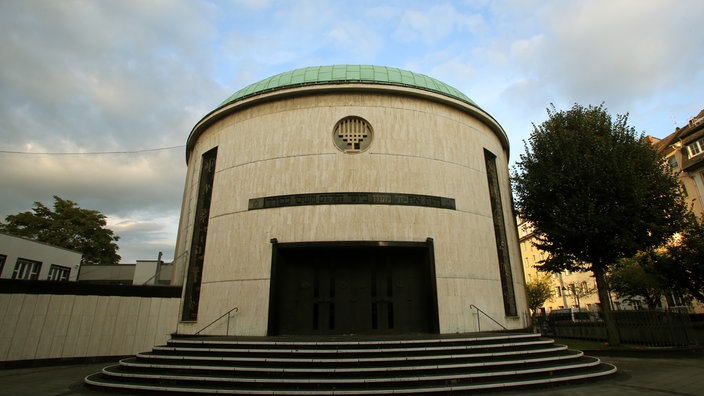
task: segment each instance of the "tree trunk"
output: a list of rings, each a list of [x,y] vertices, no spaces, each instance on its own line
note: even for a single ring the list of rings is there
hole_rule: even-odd
[[[607,339],[610,346],[620,346],[621,344],[619,333],[612,314],[611,301],[608,286],[605,277],[605,272],[602,266],[593,265],[592,270],[595,276],[598,294],[605,324],[607,332]]]

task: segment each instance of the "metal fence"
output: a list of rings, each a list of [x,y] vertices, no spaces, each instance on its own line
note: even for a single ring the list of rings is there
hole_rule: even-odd
[[[698,340],[688,313],[685,309],[670,309],[668,310],[649,310],[617,311],[612,312],[619,334],[619,338],[623,344],[656,347],[685,347],[698,345]],[[603,341],[607,341],[607,333],[604,321],[600,318],[596,320],[580,322],[570,321],[551,321],[549,316],[539,318],[536,322],[544,335],[556,337]]]

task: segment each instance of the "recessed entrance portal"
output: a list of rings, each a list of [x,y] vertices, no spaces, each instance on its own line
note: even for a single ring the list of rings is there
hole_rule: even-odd
[[[367,334],[438,333],[437,301],[436,297],[432,240],[425,243],[383,243],[371,242],[274,244],[268,335]]]

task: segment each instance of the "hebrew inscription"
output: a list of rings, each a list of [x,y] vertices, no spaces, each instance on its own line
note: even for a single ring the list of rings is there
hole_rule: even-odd
[[[322,205],[388,205],[419,206],[455,210],[455,200],[451,198],[425,195],[394,193],[343,192],[336,192],[332,193],[314,193],[274,196],[249,199],[249,210],[254,210],[295,206]]]

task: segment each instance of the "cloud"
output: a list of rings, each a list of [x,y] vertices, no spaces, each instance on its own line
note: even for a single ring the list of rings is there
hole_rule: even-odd
[[[597,104],[604,101],[612,114],[630,112],[632,125],[661,137],[673,131],[673,117],[681,125],[704,107],[700,93],[704,85],[704,58],[698,54],[704,38],[704,3],[698,0],[601,0],[570,2],[537,0],[409,2],[300,0],[295,2],[240,0],[176,1],[0,0],[0,120],[0,151],[66,152],[130,151],[183,145],[196,122],[236,90],[274,74],[315,64],[368,63],[404,68],[435,77],[463,91],[503,125],[512,142],[514,159],[531,129],[531,122],[540,123],[550,102],[562,108],[574,103]],[[141,254],[154,257],[155,246],[170,255],[164,243],[174,244],[186,167],[183,148],[142,153],[97,155],[24,155],[0,153],[4,165],[0,172],[0,217],[30,209],[34,200],[50,203],[52,194],[73,200],[82,207],[102,211],[121,234],[121,253],[133,261]]]
[[[68,130],[74,141],[89,149],[112,147],[152,147],[164,140],[163,136],[149,133],[166,127],[173,130],[184,125],[182,121],[184,106],[203,100],[208,91],[219,89],[206,77],[209,66],[199,41],[207,41],[214,33],[208,22],[208,12],[187,7],[189,3],[152,2],[146,3],[129,1],[104,3],[86,2],[11,2],[4,2],[0,26],[0,40],[3,50],[0,79],[4,93],[1,100],[0,115],[9,127],[1,133],[11,138],[3,142],[19,145],[28,139],[39,140],[52,145],[66,139]],[[191,103],[181,102],[188,97],[195,98]],[[181,142],[173,137],[171,144]],[[188,119],[190,125],[196,119]]]
[[[673,117],[681,123],[704,108],[704,101],[695,94],[704,87],[704,59],[694,51],[704,39],[704,29],[697,28],[704,15],[704,3],[697,1],[611,1],[568,2],[528,1],[491,2],[481,11],[493,32],[474,43],[473,53],[457,54],[465,62],[472,60],[477,79],[464,81],[457,87],[465,91],[504,126],[512,142],[514,160],[521,149],[521,141],[526,139],[532,129],[531,123],[541,123],[546,117],[545,108],[553,102],[560,108],[567,108],[576,103],[587,105],[604,103],[612,114],[630,114],[629,123],[638,129],[657,136],[665,136],[674,130]]]
[[[393,35],[400,41],[405,42],[415,42],[419,41],[425,44],[435,44],[445,39],[452,34],[467,32],[474,34],[484,27],[484,20],[480,14],[463,14],[457,11],[452,4],[438,4],[422,10],[412,9],[405,11],[397,28]]]
[[[136,256],[130,244],[137,246],[147,241],[158,240],[164,253],[171,256],[173,252],[185,173],[185,162],[183,158],[183,147],[177,149],[146,153],[98,155],[32,155],[0,154],[4,164],[8,165],[0,168],[0,178],[8,188],[0,191],[2,206],[0,214],[3,219],[8,215],[31,209],[34,201],[40,201],[49,206],[53,204],[53,194],[73,201],[83,208],[97,210],[106,215],[110,229],[120,236],[121,256],[132,261],[141,258]],[[148,236],[144,235],[145,227],[135,228],[136,224],[149,224],[153,227]],[[169,247],[162,247],[170,238]],[[163,237],[156,239],[157,233]],[[41,150],[46,148],[34,147]]]
[[[371,60],[383,47],[383,39],[377,35],[377,32],[367,24],[356,21],[347,20],[335,25],[328,33],[328,37],[331,41],[333,46],[340,51],[348,54],[347,59],[352,60],[348,63],[363,63],[362,60]]]
[[[604,100],[620,108],[627,106],[633,97],[646,98],[668,89],[679,89],[693,79],[701,81],[704,67],[704,58],[695,54],[693,50],[704,40],[704,30],[691,28],[704,18],[704,5],[698,2],[639,1],[564,2],[542,14],[543,34],[526,39],[518,39],[512,45],[514,59],[532,76],[542,82],[544,86],[554,88],[555,94],[570,101],[588,101],[595,104]]]
[[[155,259],[159,251],[163,253],[162,259],[168,262],[172,260],[174,251],[173,246],[176,238],[178,213],[165,214],[165,217],[155,217],[153,213],[133,213],[127,218],[113,217],[108,219],[107,228],[111,229],[117,235],[121,237],[117,244],[121,247],[118,252],[122,257],[121,262],[132,263],[144,259]]]
[[[214,21],[218,16],[216,7],[208,2],[135,1],[103,2],[79,1],[9,1],[0,3],[0,48],[4,49],[0,62],[0,118],[5,123],[0,131],[1,150],[58,153],[128,151],[184,145],[190,130],[197,121],[230,93],[214,80],[215,61],[210,52],[217,35]],[[0,153],[4,165],[0,172],[4,187],[0,192],[0,217],[30,209],[34,200],[51,204],[53,194],[75,201],[82,207],[101,211],[111,219],[119,218],[140,223],[161,224],[163,235],[170,235],[170,248],[163,246],[165,238],[157,240],[165,254],[172,255],[176,227],[172,223],[178,221],[185,171],[184,148],[144,153],[97,155],[24,155]],[[133,262],[140,243],[149,244],[135,229],[122,227],[121,254]],[[149,217],[159,217],[158,223]]]

